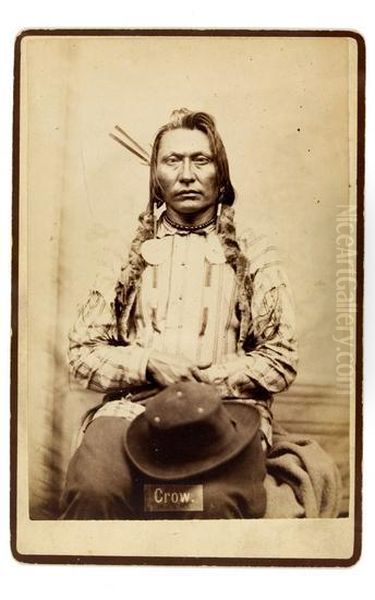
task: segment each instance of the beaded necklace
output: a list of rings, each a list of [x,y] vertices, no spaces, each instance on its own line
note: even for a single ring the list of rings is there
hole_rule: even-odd
[[[174,221],[165,213],[164,216],[165,219],[168,223],[170,225],[176,229],[191,232],[193,232],[201,230],[215,223],[216,219],[216,216],[215,216],[209,220],[201,224],[197,225],[186,225],[178,223]]]

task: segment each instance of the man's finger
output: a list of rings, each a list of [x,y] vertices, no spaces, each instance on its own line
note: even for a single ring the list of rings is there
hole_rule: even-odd
[[[209,383],[209,381],[207,377],[204,373],[205,372],[201,371],[198,367],[193,367],[192,366],[191,371],[195,379],[200,382]]]
[[[230,386],[234,386],[243,385],[250,379],[245,375],[242,373],[238,372],[235,374],[231,375],[228,379],[228,383]]]
[[[194,381],[195,379],[194,375],[192,373],[188,372],[188,373],[181,375],[179,379],[181,381]]]

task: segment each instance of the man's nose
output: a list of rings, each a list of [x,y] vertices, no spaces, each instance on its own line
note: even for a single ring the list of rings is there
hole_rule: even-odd
[[[183,182],[189,182],[194,181],[195,177],[194,173],[190,159],[186,157],[183,161],[182,164],[180,174],[180,180]]]

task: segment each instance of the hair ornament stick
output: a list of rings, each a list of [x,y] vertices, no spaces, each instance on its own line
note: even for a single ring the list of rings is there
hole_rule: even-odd
[[[113,133],[109,133],[109,136],[125,148],[134,155],[141,159],[143,166],[150,166],[150,157],[149,153],[145,150],[130,136],[120,127],[116,124],[115,128],[118,133],[124,137],[128,141],[124,141],[119,135]]]

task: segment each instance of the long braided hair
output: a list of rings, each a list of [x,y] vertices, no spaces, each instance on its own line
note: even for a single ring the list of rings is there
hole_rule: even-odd
[[[217,233],[222,245],[226,260],[235,272],[238,288],[238,307],[240,314],[240,329],[238,345],[242,346],[251,326],[251,311],[252,283],[248,266],[248,260],[242,252],[237,239],[232,205],[235,199],[235,193],[230,179],[229,166],[224,145],[216,127],[214,119],[209,114],[202,112],[193,112],[185,108],[173,111],[170,121],[159,129],[156,135],[152,150],[150,165],[150,193],[148,206],[146,210],[140,214],[138,228],[131,244],[127,262],[124,266],[116,288],[116,312],[118,319],[122,316],[124,308],[128,306],[130,300],[140,289],[142,273],[146,267],[146,263],[141,253],[141,246],[145,241],[153,238],[155,233],[155,208],[159,208],[163,203],[163,191],[157,176],[157,160],[161,139],[166,132],[176,129],[197,129],[206,134],[209,140],[217,173],[217,183],[219,191],[218,203],[222,203],[222,210],[218,218]]]

